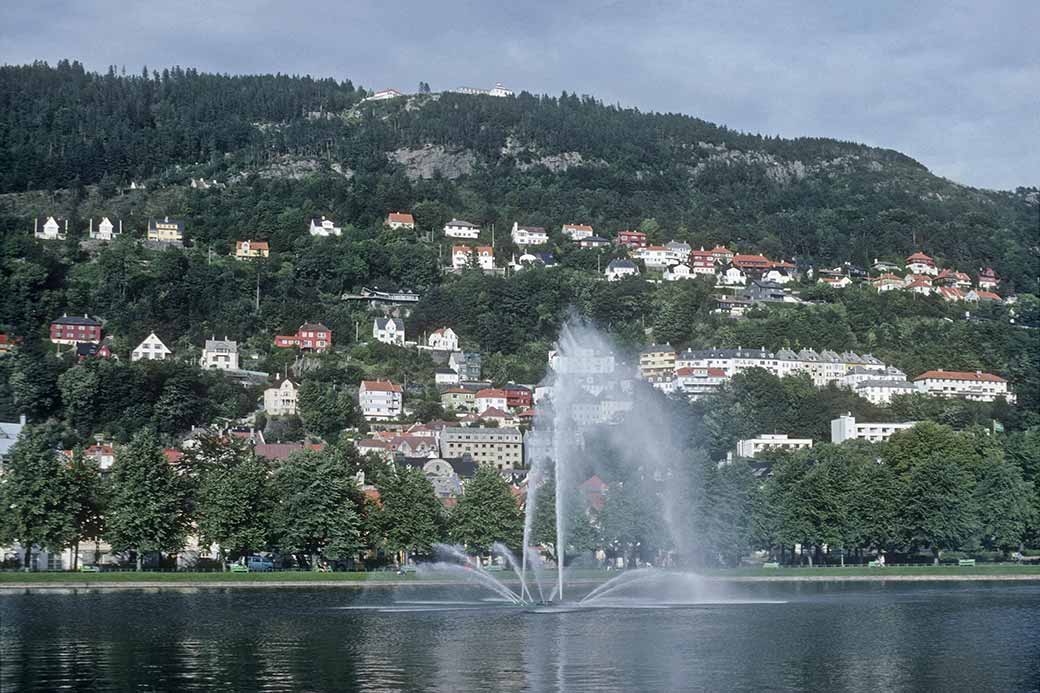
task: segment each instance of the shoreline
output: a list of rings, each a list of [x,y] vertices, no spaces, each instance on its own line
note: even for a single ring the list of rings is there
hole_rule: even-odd
[[[56,579],[48,581],[0,582],[0,593],[66,590],[117,590],[222,589],[231,588],[266,589],[332,588],[351,589],[383,588],[404,586],[415,587],[446,587],[474,584],[465,580],[355,580],[341,579],[225,580],[215,579],[166,581],[143,578],[139,580],[96,580]],[[904,574],[893,573],[868,575],[735,575],[729,576],[705,575],[703,580],[713,583],[798,583],[937,582],[1040,582],[1040,573]],[[590,586],[605,583],[607,578],[587,578],[568,579],[567,584],[578,586]],[[506,580],[507,584],[516,580]]]

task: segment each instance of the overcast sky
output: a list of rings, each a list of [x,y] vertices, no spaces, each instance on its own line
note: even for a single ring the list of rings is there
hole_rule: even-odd
[[[915,2],[881,0],[822,3],[774,0],[757,1],[677,2],[668,0],[496,2],[492,0],[440,0],[409,3],[373,0],[293,0],[128,2],[123,0],[0,2],[0,63],[71,58],[99,71],[113,64],[133,71],[177,65],[221,72],[284,72],[348,78],[367,88],[395,87],[412,92],[421,79],[436,90],[462,86],[492,86],[497,80],[516,90],[555,94],[565,90],[644,110],[682,112],[745,131],[786,136],[827,136],[897,149],[922,162],[935,173],[968,185],[1006,189],[1040,183],[1040,0]]]

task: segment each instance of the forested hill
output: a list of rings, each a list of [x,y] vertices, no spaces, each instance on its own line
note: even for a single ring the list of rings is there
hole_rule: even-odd
[[[1039,274],[1037,188],[1000,192],[967,188],[930,174],[922,165],[899,152],[821,138],[780,139],[740,133],[686,115],[643,113],[568,94],[553,99],[524,93],[510,99],[443,93],[361,103],[368,93],[347,81],[278,75],[238,76],[204,74],[191,69],[95,74],[73,62],[0,67],[0,192],[23,194],[3,197],[1,228],[24,228],[26,215],[52,213],[79,219],[108,209],[124,214],[116,195],[132,181],[154,190],[181,189],[192,175],[228,185],[209,211],[226,222],[215,228],[195,223],[196,239],[230,241],[244,233],[273,240],[298,234],[306,215],[324,213],[362,229],[378,224],[388,210],[413,210],[422,228],[435,229],[453,216],[506,229],[514,222],[557,228],[564,222],[592,223],[603,236],[654,219],[661,239],[680,238],[699,244],[723,242],[776,257],[798,257],[819,263],[868,263],[876,257],[901,258],[918,248],[965,272],[990,264],[1014,287],[1033,291]],[[137,213],[191,216],[182,199],[154,194]],[[24,194],[67,188],[76,192],[56,204],[54,197]],[[83,207],[83,187],[96,184],[99,194],[90,197],[97,209]]]

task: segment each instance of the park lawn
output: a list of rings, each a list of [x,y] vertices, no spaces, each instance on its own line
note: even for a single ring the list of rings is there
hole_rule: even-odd
[[[975,567],[961,567],[954,565],[941,565],[887,566],[883,568],[872,568],[864,566],[832,567],[784,567],[769,569],[756,567],[752,568],[718,569],[704,571],[705,575],[722,578],[731,577],[771,577],[858,576],[883,577],[887,575],[898,576],[904,575],[911,576],[1008,575],[1040,575],[1040,564],[1027,565],[1017,564],[979,564]]]

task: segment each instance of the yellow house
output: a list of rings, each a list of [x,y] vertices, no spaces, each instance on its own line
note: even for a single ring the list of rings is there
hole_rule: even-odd
[[[183,241],[184,222],[177,220],[172,220],[168,217],[164,217],[163,221],[155,220],[150,220],[147,231],[147,239],[153,241],[179,243]]]
[[[236,242],[235,258],[240,259],[265,258],[269,257],[269,244],[265,241],[259,241],[245,240]]]

